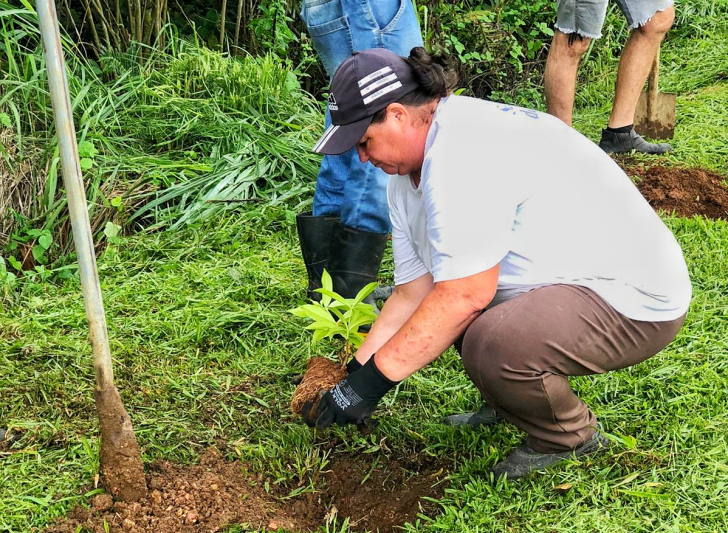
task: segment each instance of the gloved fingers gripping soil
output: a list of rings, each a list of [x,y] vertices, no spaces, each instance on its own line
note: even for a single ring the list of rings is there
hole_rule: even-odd
[[[305,423],[310,427],[314,428],[317,426],[317,422],[320,415],[319,410],[319,405],[322,397],[327,391],[322,390],[318,394],[316,401],[307,401],[302,405],[300,413]]]
[[[351,373],[357,370],[362,367],[362,364],[358,362],[356,358],[352,357],[346,365],[347,373]],[[303,381],[305,374],[296,374],[290,377],[290,382],[295,386],[297,386]]]
[[[369,434],[377,428],[379,423],[378,420],[370,417],[365,417],[361,423],[357,424],[357,429],[363,434]]]
[[[314,398],[316,405],[314,405],[310,397],[305,399],[303,403],[309,403],[304,414],[304,418],[309,425],[314,425],[318,429],[323,429],[333,424],[342,425],[351,424],[366,427],[371,425],[366,419],[370,419],[378,404],[388,391],[399,383],[388,379],[377,367],[373,355],[367,362],[358,369],[350,373],[322,395],[319,388]]]
[[[329,422],[324,424],[320,419],[324,409],[322,405],[321,399],[328,391],[320,391],[316,402],[308,402],[304,403],[301,409],[301,414],[306,424],[310,427],[318,429],[324,429],[332,424]],[[369,434],[378,427],[379,421],[373,418],[368,416],[356,424],[358,430],[363,434]]]
[[[346,417],[334,407],[330,401],[321,400],[328,392],[331,397],[331,392],[347,377],[351,378],[354,374],[358,375],[365,368],[353,357],[344,368],[330,360],[320,357],[314,357],[309,360],[306,372],[303,376],[293,376],[291,381],[296,387],[291,404],[292,411],[297,414],[301,414],[307,426],[323,429],[334,423],[341,425],[348,423],[356,424],[360,431],[367,433],[377,427],[377,422],[365,411],[353,417]],[[391,384],[387,383],[377,396],[371,411],[383,394],[390,388]],[[373,359],[367,363],[367,368],[373,367]]]

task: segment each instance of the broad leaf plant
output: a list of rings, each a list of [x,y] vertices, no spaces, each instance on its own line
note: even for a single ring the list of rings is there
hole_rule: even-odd
[[[363,287],[354,298],[345,298],[334,291],[331,275],[325,269],[322,276],[322,287],[315,290],[322,295],[321,300],[299,306],[289,311],[295,316],[308,319],[312,321],[306,328],[314,331],[312,343],[325,339],[333,339],[336,335],[344,339],[344,349],[337,354],[343,367],[364,340],[366,334],[359,331],[361,327],[373,323],[376,317],[373,307],[363,301],[377,286],[376,282],[370,283]]]

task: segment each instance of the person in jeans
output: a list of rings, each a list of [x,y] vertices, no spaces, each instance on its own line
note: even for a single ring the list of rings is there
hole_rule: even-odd
[[[675,14],[672,0],[617,0],[617,4],[625,16],[631,31],[620,58],[613,105],[607,128],[603,130],[599,146],[609,154],[634,151],[652,154],[661,154],[672,149],[668,143],[655,144],[646,141],[633,130],[634,118],[638,100],[650,71],[653,60],[665,35],[672,25]],[[545,92],[548,112],[571,126],[577,74],[580,59],[589,48],[592,39],[601,38],[601,30],[606,14],[608,0],[558,0],[556,29],[548,55],[545,72]]]
[[[321,286],[321,277],[324,267],[331,274],[335,291],[345,297],[354,297],[362,287],[376,279],[390,230],[386,198],[387,175],[377,168],[360,162],[355,149],[339,155],[323,157],[316,183],[312,212],[302,213],[297,216],[297,226],[300,244],[308,275],[308,296],[319,300],[321,295],[313,291]],[[412,48],[423,44],[418,21],[411,0],[304,0],[301,15],[327,73],[332,77],[340,64],[355,52],[372,48],[384,48],[401,55],[407,55]],[[330,125],[330,114],[326,112],[326,126]],[[329,107],[336,106],[330,95]],[[367,301],[376,307],[372,296]]]
[[[487,403],[491,423],[503,418],[528,434],[524,443],[493,468],[494,475],[516,478],[571,457],[593,453],[607,446],[594,413],[571,389],[567,377],[602,373],[636,364],[656,354],[673,340],[684,321],[691,297],[691,283],[679,243],[624,172],[603,150],[555,117],[524,108],[450,94],[456,80],[442,61],[417,47],[406,59],[384,50],[368,50],[345,60],[335,75],[330,89],[337,106],[331,107],[332,123],[315,148],[332,155],[356,147],[361,159],[393,176],[387,187],[392,226],[395,290],[348,367],[349,375],[302,412],[307,423],[321,429],[334,424],[365,423],[383,396],[393,387],[440,356],[452,344],[458,342],[465,370]]]

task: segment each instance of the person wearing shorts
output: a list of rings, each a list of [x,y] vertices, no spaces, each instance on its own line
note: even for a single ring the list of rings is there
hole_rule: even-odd
[[[609,154],[634,151],[659,155],[672,149],[668,143],[649,143],[633,130],[634,118],[638,100],[661,42],[672,25],[675,14],[672,0],[617,0],[617,4],[627,20],[631,32],[622,52],[619,64],[612,110],[607,127],[602,132],[599,146]],[[558,0],[555,31],[547,59],[545,74],[545,91],[548,112],[571,126],[577,74],[580,59],[590,46],[591,40],[601,37],[601,30],[606,14],[608,0]]]
[[[321,276],[324,268],[331,274],[334,290],[345,297],[354,297],[362,287],[376,279],[391,227],[387,208],[386,193],[387,175],[379,169],[359,162],[356,149],[340,155],[323,157],[317,179],[311,212],[301,213],[296,217],[299,240],[308,275],[308,297],[320,300],[321,295],[314,291],[321,286]],[[355,52],[372,48],[384,48],[400,55],[408,55],[411,49],[423,44],[418,20],[411,0],[304,0],[300,14],[329,77],[333,77],[338,66]],[[326,126],[330,126],[330,112],[326,112]],[[366,301],[376,307],[374,299],[371,295]],[[336,104],[329,97],[329,107]]]

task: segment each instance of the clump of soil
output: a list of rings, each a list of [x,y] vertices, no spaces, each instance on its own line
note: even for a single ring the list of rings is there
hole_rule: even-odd
[[[94,398],[100,422],[101,438],[100,461],[107,490],[110,490],[115,498],[120,501],[137,501],[148,494],[145,482],[143,467],[137,443],[130,419],[124,407],[116,387],[111,387],[103,390],[94,390]]]
[[[274,495],[266,491],[263,476],[250,474],[239,461],[226,462],[216,449],[208,449],[197,465],[175,465],[168,462],[152,463],[147,474],[148,497],[133,503],[116,502],[107,494],[96,495],[90,509],[76,507],[66,519],[61,519],[46,529],[46,533],[183,533],[213,533],[223,531],[234,525],[253,530],[308,532],[335,521],[340,525],[347,516],[349,523],[357,529],[390,533],[407,522],[414,521],[419,513],[434,514],[437,505],[422,498],[439,499],[443,494],[446,464],[426,457],[423,461],[417,456],[388,463],[381,455],[369,454],[362,456],[343,455],[334,457],[322,479],[315,479],[316,492],[304,494],[292,500],[282,499],[286,494]]]
[[[653,208],[670,214],[674,213],[682,217],[703,216],[713,219],[723,219],[728,220],[728,188],[725,183],[726,178],[718,174],[706,170],[695,168],[667,168],[660,166],[651,167],[622,165],[629,176],[637,179],[637,187]]]
[[[304,403],[311,403],[314,407],[320,399],[319,393],[323,391],[327,391],[331,389],[338,383],[347,376],[346,368],[340,364],[323,357],[313,357],[308,360],[307,368],[302,380],[295,390],[291,402],[291,408],[294,414],[300,414]]]

